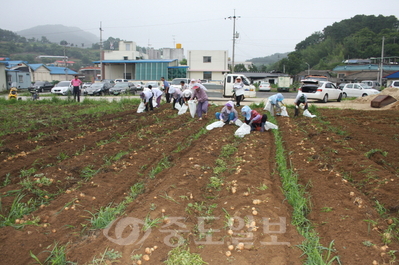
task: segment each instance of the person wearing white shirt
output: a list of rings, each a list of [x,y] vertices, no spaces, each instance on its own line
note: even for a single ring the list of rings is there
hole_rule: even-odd
[[[148,87],[152,92],[157,104],[156,108],[159,108],[163,92],[158,88],[152,88],[152,87],[150,84]]]
[[[244,84],[241,79],[242,78],[238,76],[235,81],[235,82],[233,86],[234,94],[235,92],[236,107],[240,107],[240,103],[243,97],[244,93]]]

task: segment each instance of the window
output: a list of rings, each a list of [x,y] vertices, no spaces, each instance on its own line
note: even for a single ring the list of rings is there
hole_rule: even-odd
[[[208,71],[204,71],[206,72],[203,72],[203,79],[212,80],[212,72]]]
[[[211,63],[211,56],[204,56],[203,58],[203,62],[206,63]]]
[[[19,83],[23,83],[23,75],[18,75],[18,81]]]
[[[130,51],[130,44],[125,44],[125,49],[126,51]]]
[[[123,78],[128,79],[132,79],[131,75],[132,77],[131,73],[125,73],[125,77]],[[126,81],[127,81],[127,80],[126,79]]]

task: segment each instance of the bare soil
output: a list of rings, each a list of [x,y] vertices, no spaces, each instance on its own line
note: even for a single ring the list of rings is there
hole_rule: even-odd
[[[0,190],[1,198],[1,214],[6,216],[17,193],[22,189],[21,181],[27,178],[32,180],[40,174],[52,179],[51,185],[39,187],[49,195],[43,199],[43,206],[20,219],[25,221],[41,218],[37,225],[28,225],[18,229],[10,226],[0,227],[0,252],[1,264],[34,264],[31,252],[43,262],[54,244],[67,245],[67,259],[78,264],[90,264],[107,250],[116,250],[123,256],[108,260],[103,264],[136,264],[131,256],[145,253],[146,248],[154,248],[145,264],[162,264],[168,257],[168,252],[182,242],[209,264],[303,264],[306,258],[298,246],[304,239],[291,224],[293,210],[282,193],[280,178],[276,169],[274,136],[272,132],[254,132],[242,138],[233,137],[237,126],[229,125],[206,132],[205,125],[212,122],[214,114],[221,107],[211,107],[207,118],[199,122],[187,114],[179,116],[166,104],[152,112],[137,114],[135,109],[126,109],[117,114],[89,115],[79,120],[72,119],[65,125],[44,125],[37,129],[4,136],[0,148],[0,184],[5,183]],[[325,109],[318,109],[318,119],[277,117],[287,156],[301,184],[305,187],[311,202],[311,211],[308,216],[319,236],[323,246],[328,247],[333,240],[334,255],[338,255],[342,264],[388,264],[395,256],[389,250],[399,250],[397,220],[399,207],[398,180],[399,166],[399,113],[397,109],[376,111]],[[124,213],[107,230],[93,229],[89,219],[102,207],[114,206],[125,200],[135,183],[144,183],[145,191],[127,205]],[[160,222],[146,231],[139,230],[146,219]],[[88,167],[99,172],[88,180],[84,179],[82,171]],[[23,190],[23,202],[39,196],[31,190]],[[30,110],[34,117],[41,117],[43,111],[39,106]],[[210,184],[214,175],[223,181],[219,188]],[[376,211],[378,205],[384,206],[385,213]],[[36,169],[34,174],[22,174],[32,168]],[[229,245],[234,245],[230,255],[226,255]],[[225,157],[227,147],[234,151]],[[222,160],[225,170],[219,172]],[[389,248],[380,249],[386,242]],[[85,105],[73,107],[79,110]],[[391,237],[387,243],[387,231]]]

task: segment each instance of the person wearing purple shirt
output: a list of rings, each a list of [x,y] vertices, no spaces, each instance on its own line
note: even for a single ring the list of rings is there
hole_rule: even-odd
[[[197,83],[193,88],[193,93],[191,97],[191,100],[196,99],[198,100],[197,109],[197,114],[199,118],[199,120],[202,120],[202,115],[203,113],[205,117],[207,115],[208,105],[208,96],[202,84]]]
[[[161,81],[163,82],[164,87],[164,91],[166,98],[166,102],[169,103],[170,103],[171,100],[169,92],[170,85],[168,81],[166,81],[164,77],[161,77]]]

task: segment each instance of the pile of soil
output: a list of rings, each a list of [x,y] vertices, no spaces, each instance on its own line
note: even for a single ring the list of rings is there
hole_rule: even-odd
[[[385,89],[381,91],[382,92],[376,95],[373,95],[362,97],[357,98],[352,101],[354,103],[369,103],[378,96],[381,95],[389,95],[396,99],[397,101],[384,107],[386,109],[392,108],[397,109],[399,108],[399,89],[397,88],[385,88]]]

